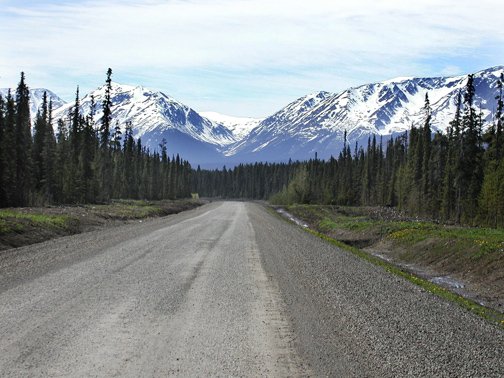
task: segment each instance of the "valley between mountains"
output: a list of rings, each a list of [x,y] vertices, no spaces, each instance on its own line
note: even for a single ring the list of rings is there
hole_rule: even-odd
[[[345,142],[344,136],[347,132],[347,142],[353,147],[357,143],[361,146],[366,145],[369,137],[385,140],[410,129],[412,125],[419,127],[425,118],[422,110],[426,94],[429,94],[432,110],[432,131],[444,131],[455,114],[457,96],[467,85],[467,75],[448,77],[424,78],[398,78],[359,86],[336,93],[321,91],[297,99],[274,114],[261,119],[227,116],[212,112],[199,112],[162,92],[142,87],[112,83],[112,121],[123,130],[129,122],[133,127],[133,135],[152,151],[159,150],[159,145],[165,138],[170,156],[178,154],[189,161],[193,167],[215,168],[259,161],[277,162],[310,159],[317,153],[319,158],[327,159],[331,156],[337,157]],[[504,66],[496,66],[474,73],[475,103],[480,109],[483,121],[487,125],[494,120],[495,113],[495,94],[499,77],[504,70]],[[79,107],[82,114],[94,113],[94,120],[98,124],[102,116],[101,106],[105,93],[105,86],[82,96]],[[73,102],[66,102],[49,90],[47,95],[53,102],[54,122],[59,119],[67,120],[74,106]],[[39,88],[31,90],[31,115],[35,118],[44,90]],[[5,96],[8,90],[2,89],[0,93]],[[95,106],[91,110],[92,98]]]

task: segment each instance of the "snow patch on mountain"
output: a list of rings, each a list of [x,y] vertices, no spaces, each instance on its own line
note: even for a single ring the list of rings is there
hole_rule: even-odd
[[[48,100],[52,100],[53,109],[57,109],[66,104],[67,103],[53,92],[47,89],[41,88],[35,88],[30,90],[30,114],[32,121],[32,125],[36,117],[37,113],[39,109],[42,104],[44,91],[45,93],[46,91]],[[9,89],[7,88],[0,89],[0,93],[5,100],[8,94]],[[11,89],[10,88],[11,94],[15,99],[16,89],[15,88]]]
[[[200,115],[194,110],[160,91],[154,91],[141,86],[134,86],[112,83],[111,99],[112,103],[112,116],[113,124],[117,123],[123,131],[126,124],[132,123],[134,138],[141,138],[144,143],[153,149],[157,148],[165,132],[175,130],[196,140],[218,147],[225,146],[237,141],[232,132],[223,126],[215,123]],[[81,99],[81,111],[85,114],[89,114],[91,109],[91,98],[94,97],[94,121],[99,123],[103,115],[102,106],[105,96],[105,85],[86,95]],[[55,118],[66,118],[75,105],[70,103],[55,111]],[[149,137],[153,135],[161,139],[157,140]]]
[[[235,137],[240,140],[247,136],[254,128],[258,126],[263,119],[254,118],[246,117],[236,117],[227,115],[219,114],[221,113],[207,111],[198,113],[204,117],[205,117],[213,122],[217,125],[222,125],[232,132]]]
[[[299,98],[265,119],[226,116],[215,112],[199,113],[162,92],[141,87],[112,83],[112,122],[124,130],[127,123],[131,122],[134,137],[142,139],[142,144],[153,150],[158,149],[162,139],[166,139],[169,153],[178,153],[195,165],[200,164],[204,167],[216,167],[244,162],[267,161],[285,161],[290,158],[303,160],[313,157],[316,152],[321,159],[337,155],[343,146],[345,132],[349,143],[365,144],[370,136],[386,139],[410,129],[412,125],[421,126],[425,119],[424,108],[425,96],[428,92],[432,111],[432,130],[444,131],[454,116],[458,93],[464,93],[467,82],[467,75],[447,77],[421,78],[401,77],[351,88],[338,93],[318,92]],[[493,121],[496,104],[497,84],[504,67],[498,66],[474,73],[475,97],[475,107],[481,110],[486,125]],[[68,120],[74,104],[65,102],[51,91],[39,88],[31,90],[31,115],[34,120],[45,90],[53,102],[53,119]],[[94,119],[96,126],[100,124],[105,90],[103,86],[81,98],[81,111],[85,116],[91,112],[91,97],[94,97]],[[8,89],[0,89],[1,96],[6,97]]]
[[[226,156],[263,156],[279,160],[284,160],[290,157],[309,158],[316,152],[322,157],[336,156],[342,148],[345,131],[350,143],[363,142],[371,135],[386,137],[409,130],[412,125],[421,126],[425,119],[424,110],[425,96],[428,92],[432,113],[432,129],[442,131],[446,130],[455,113],[457,95],[464,92],[467,82],[467,75],[463,76],[427,78],[408,78],[402,77],[347,89],[339,93],[319,92],[300,98],[273,115],[265,119],[242,140],[229,146],[225,152]],[[495,108],[495,97],[498,79],[504,67],[498,66],[474,73],[474,83],[476,91],[475,106],[481,109],[483,117],[487,123],[491,122]]]

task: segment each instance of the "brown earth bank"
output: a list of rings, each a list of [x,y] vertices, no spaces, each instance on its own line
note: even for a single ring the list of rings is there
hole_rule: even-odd
[[[142,222],[144,218],[159,217],[174,214],[200,206],[209,201],[203,200],[182,199],[178,200],[145,201],[137,200],[114,200],[107,204],[64,205],[60,206],[13,208],[0,209],[0,250],[4,250],[37,243],[58,237],[86,232],[106,227],[111,227],[132,222]]]
[[[409,216],[393,208],[377,207],[355,207],[304,205],[292,205],[283,208],[288,212],[318,232],[394,264],[405,270],[446,288],[454,292],[504,314],[504,229],[473,228],[439,224],[428,220]]]

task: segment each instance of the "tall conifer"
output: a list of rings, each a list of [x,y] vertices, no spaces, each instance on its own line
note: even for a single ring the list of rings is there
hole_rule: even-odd
[[[22,71],[20,80],[16,92],[16,131],[15,135],[16,139],[16,179],[15,183],[16,193],[16,198],[14,204],[18,206],[26,206],[29,202],[32,191],[32,161],[31,157],[32,143],[30,108],[29,102],[30,98],[29,89],[25,82],[25,76]]]

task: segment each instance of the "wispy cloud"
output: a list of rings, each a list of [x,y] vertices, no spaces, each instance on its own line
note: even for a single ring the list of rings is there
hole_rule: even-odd
[[[217,111],[264,116],[284,105],[283,101],[319,89],[336,91],[348,86],[395,76],[443,74],[455,66],[462,70],[470,70],[503,63],[499,61],[504,55],[504,29],[500,27],[504,6],[497,1],[425,0],[420,2],[384,0],[380,1],[362,0],[339,2],[328,0],[297,1],[293,0],[260,0],[82,1],[2,1],[0,15],[0,86],[15,84],[20,69],[25,70],[36,84],[59,90],[66,95],[78,84],[89,89],[102,81],[103,72],[109,65],[118,73],[116,81],[144,78],[143,84],[162,89],[199,109],[215,106]]]

